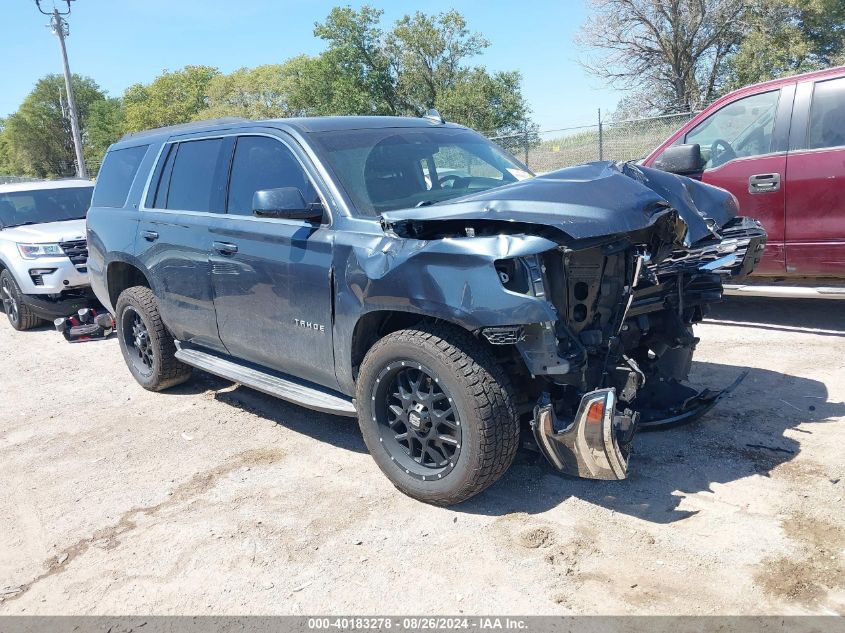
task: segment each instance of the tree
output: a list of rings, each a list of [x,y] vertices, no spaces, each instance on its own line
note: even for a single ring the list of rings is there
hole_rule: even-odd
[[[489,84],[491,79],[484,69],[477,68],[469,74],[461,65],[464,60],[479,55],[490,43],[479,34],[469,33],[463,15],[454,10],[430,17],[418,11],[413,17],[406,16],[399,20],[386,38],[387,49],[394,66],[397,77],[397,90],[402,101],[419,114],[436,105],[439,97],[455,87],[460,82],[466,82],[468,75],[477,78],[484,74],[484,80]],[[519,90],[519,81],[510,87]]]
[[[439,94],[433,104],[445,118],[494,135],[505,135],[533,129],[527,114],[529,110],[520,89],[521,75],[517,72],[499,72],[492,76],[482,68],[476,68],[470,71],[463,71],[450,87]]]
[[[749,31],[736,53],[727,63],[729,88],[735,88],[770,79],[845,63],[845,4],[840,0],[753,0],[749,14]]]
[[[84,132],[83,141],[86,162],[90,173],[96,174],[108,147],[119,139],[125,133],[125,114],[122,100],[117,98],[106,98],[92,103]]]
[[[209,86],[213,78],[219,75],[219,70],[213,67],[198,65],[189,65],[180,70],[164,72],[147,85],[135,84],[129,87],[124,94],[125,122],[127,132],[136,131],[188,122],[195,118],[198,113],[206,108]]]
[[[201,119],[228,116],[236,116],[251,119],[259,119],[326,114],[333,112],[333,93],[331,86],[337,83],[323,58],[303,55],[292,58],[281,64],[264,65],[253,68],[241,68],[229,74],[216,75],[210,82],[208,88],[208,107],[198,112],[194,118]]]
[[[314,35],[328,42],[327,50],[321,55],[326,63],[334,72],[332,83],[337,83],[332,92],[344,99],[332,98],[332,103],[341,110],[338,114],[351,114],[354,108],[356,114],[384,114],[397,115],[406,111],[397,92],[395,69],[389,53],[386,49],[385,33],[379,24],[383,11],[364,4],[358,12],[349,7],[334,7],[324,22],[315,24]]]
[[[75,155],[69,121],[66,114],[66,101],[64,80],[61,75],[51,74],[39,80],[30,94],[25,98],[18,111],[8,117],[2,134],[6,164],[22,175],[30,175],[42,178],[49,177],[69,176],[75,174]],[[73,75],[72,79],[79,115],[79,121],[84,139],[93,105],[105,98],[105,94],[91,78]]]
[[[382,11],[365,5],[357,11],[349,7],[339,7],[332,10],[325,22],[315,25],[315,35],[327,41],[327,49],[311,63],[311,78],[319,81],[314,90],[317,114],[380,114],[418,116],[433,107],[442,108],[442,114],[452,120],[479,128],[504,133],[527,126],[529,110],[521,93],[520,74],[511,72],[492,75],[483,68],[466,66],[467,60],[481,53],[490,43],[480,35],[470,32],[462,15],[453,10],[435,15],[427,15],[420,12],[400,18],[387,32],[380,25]]]
[[[661,114],[698,109],[713,100],[723,89],[725,61],[740,47],[746,28],[749,7],[748,0],[590,0],[594,11],[582,28],[579,39],[582,44],[599,52],[597,56],[583,60],[583,64],[590,72],[620,88],[632,91],[633,97],[642,103],[644,111]]]

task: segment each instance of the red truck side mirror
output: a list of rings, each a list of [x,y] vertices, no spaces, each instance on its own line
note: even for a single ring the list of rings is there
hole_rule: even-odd
[[[703,170],[703,163],[700,144],[685,144],[668,147],[653,163],[654,168],[672,173],[689,176],[694,175],[700,175]]]

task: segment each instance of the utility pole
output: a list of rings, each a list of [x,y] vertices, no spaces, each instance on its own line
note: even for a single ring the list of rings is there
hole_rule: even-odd
[[[601,109],[599,107],[598,112],[598,160],[601,161],[603,160],[603,125],[601,113]]]
[[[77,177],[87,180],[88,176],[84,159],[78,114],[72,83],[66,48],[65,39],[69,34],[69,26],[63,16],[70,14],[70,3],[74,0],[64,0],[67,6],[66,10],[61,12],[54,6],[52,12],[43,10],[40,4],[41,0],[35,0],[37,7],[41,13],[50,17],[50,27],[59,40],[62,56],[64,77],[68,102],[68,110],[76,157],[77,169]]]

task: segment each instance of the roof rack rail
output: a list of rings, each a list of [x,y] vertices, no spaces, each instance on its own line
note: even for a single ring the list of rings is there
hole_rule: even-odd
[[[241,117],[222,117],[220,118],[210,119],[162,127],[136,132],[131,132],[124,135],[120,141],[133,139],[166,132],[173,133],[185,131],[211,126],[230,123],[245,122],[249,120]]]

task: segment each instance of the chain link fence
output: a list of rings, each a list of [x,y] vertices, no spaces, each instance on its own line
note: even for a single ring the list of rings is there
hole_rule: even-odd
[[[692,117],[696,113],[682,113],[648,118],[614,121],[599,120],[595,125],[571,127],[536,131],[531,130],[507,135],[486,135],[492,140],[524,162],[536,173],[542,173],[578,164],[600,160],[626,161],[643,158]]]

